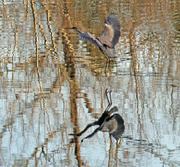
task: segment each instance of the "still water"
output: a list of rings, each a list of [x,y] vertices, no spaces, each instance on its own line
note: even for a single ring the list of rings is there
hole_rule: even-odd
[[[180,166],[180,34],[180,0],[174,0],[161,1],[157,0],[142,1],[130,0],[81,1],[63,0],[41,0],[7,1],[0,1],[0,154],[0,166],[69,166],[108,167],[121,166],[132,167],[141,166],[154,167],[165,166],[169,167]],[[79,132],[88,124],[98,119],[108,104],[104,94],[106,89],[112,90],[112,106],[117,106],[120,114],[124,120],[125,130],[121,143],[118,148],[115,140],[110,138],[108,133],[99,132],[91,138],[86,140],[82,143],[80,142],[83,137],[93,132],[96,127],[90,128],[83,136],[74,138],[68,134]],[[99,36],[104,28],[104,21],[113,10],[119,18],[121,25],[121,36],[116,48],[116,58],[112,59],[107,69],[106,59],[96,46],[87,41],[81,40],[76,32],[66,29],[73,26],[83,29]]]

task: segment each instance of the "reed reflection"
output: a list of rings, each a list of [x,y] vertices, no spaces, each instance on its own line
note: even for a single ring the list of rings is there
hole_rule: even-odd
[[[110,136],[112,136],[118,141],[122,135],[125,129],[124,122],[123,118],[122,118],[118,112],[118,110],[117,106],[114,106],[112,109],[111,106],[112,106],[111,91],[106,90],[106,92],[105,92],[108,103],[108,105],[107,107],[99,119],[96,121],[87,125],[85,129],[78,133],[73,134],[69,134],[75,136],[80,136],[84,133],[91,127],[96,125],[100,126],[94,130],[94,132],[82,139],[81,142],[83,142],[85,138],[86,139],[93,137],[98,131],[107,132],[109,132]]]

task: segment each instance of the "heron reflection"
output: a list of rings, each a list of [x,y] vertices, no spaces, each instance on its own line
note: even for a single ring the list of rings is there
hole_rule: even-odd
[[[99,119],[96,121],[87,125],[86,128],[79,133],[71,134],[69,135],[77,136],[81,136],[87,130],[91,127],[96,125],[100,126],[94,130],[94,132],[82,139],[81,142],[85,139],[91,138],[93,136],[99,131],[105,132],[109,132],[110,136],[111,135],[117,140],[121,137],[125,129],[124,122],[123,118],[122,118],[118,112],[118,108],[115,106],[112,108],[111,109],[112,104],[111,95],[111,91],[106,90],[106,92],[105,92],[108,103],[108,105],[107,107]]]
[[[101,36],[100,37],[96,37],[90,33],[88,32],[84,32],[80,31],[77,27],[68,28],[74,30],[78,32],[80,37],[83,39],[88,40],[92,43],[98,46],[102,53],[106,55],[108,55],[112,57],[115,55],[115,50],[114,48],[117,43],[118,43],[120,35],[120,24],[118,16],[111,12],[106,21],[105,22],[105,27],[103,32]]]

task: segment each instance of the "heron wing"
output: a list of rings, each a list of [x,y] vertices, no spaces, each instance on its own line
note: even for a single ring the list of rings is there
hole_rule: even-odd
[[[123,118],[118,114],[114,114],[110,119],[111,120],[107,120],[106,124],[105,122],[105,127],[102,131],[104,130],[104,132],[109,132],[116,140],[121,137],[121,136],[123,133],[125,129],[124,122]]]
[[[101,50],[106,51],[101,42],[93,35],[88,32],[83,32],[85,33],[79,33],[80,38],[87,40],[88,40],[92,43],[98,46]]]
[[[120,35],[120,24],[119,19],[112,11],[105,22],[105,27],[103,32],[101,36],[98,38],[101,42],[110,47],[114,47],[118,42]],[[108,44],[111,43],[111,45]]]

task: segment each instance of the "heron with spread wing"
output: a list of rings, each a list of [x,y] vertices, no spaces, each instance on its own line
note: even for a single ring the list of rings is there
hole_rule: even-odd
[[[100,37],[96,37],[90,33],[88,32],[83,32],[79,30],[79,29],[75,27],[69,28],[70,29],[74,30],[78,32],[80,37],[83,39],[89,40],[92,43],[98,46],[102,53],[106,55],[106,54],[112,57],[115,55],[115,50],[114,48],[115,46],[118,42],[120,35],[120,24],[119,19],[112,11],[105,22],[105,27],[103,32],[101,36]]]
[[[118,108],[115,106],[112,108],[111,109],[112,104],[111,95],[111,91],[106,90],[106,97],[108,102],[108,106],[107,107],[99,119],[92,123],[88,124],[85,128],[85,129],[78,133],[72,134],[68,134],[71,135],[76,136],[80,136],[84,133],[91,127],[96,125],[100,126],[94,130],[94,132],[82,139],[81,142],[85,139],[91,138],[93,136],[99,131],[105,132],[109,132],[110,136],[111,135],[118,141],[119,139],[122,135],[125,129],[124,122],[123,118],[121,116],[118,112]],[[108,96],[109,93],[109,98]]]

